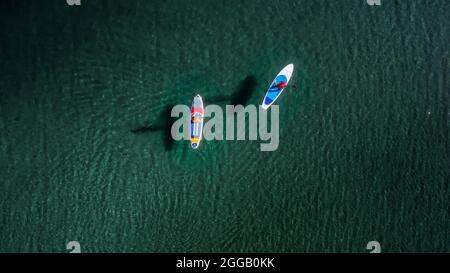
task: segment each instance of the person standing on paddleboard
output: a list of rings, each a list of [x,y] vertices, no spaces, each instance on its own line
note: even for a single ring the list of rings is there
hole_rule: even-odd
[[[282,81],[281,82],[275,85],[275,87],[276,87],[280,90],[285,88],[287,86],[286,82]]]

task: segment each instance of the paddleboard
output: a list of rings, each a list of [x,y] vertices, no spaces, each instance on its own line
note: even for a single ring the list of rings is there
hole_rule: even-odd
[[[193,100],[192,102],[191,111],[191,135],[190,139],[191,143],[191,147],[194,149],[197,149],[199,145],[202,138],[203,121],[204,115],[204,109],[202,97],[200,95],[196,95]]]
[[[262,108],[266,110],[267,109],[276,101],[287,86],[288,83],[292,75],[294,68],[294,64],[290,64],[283,68],[270,85],[267,91],[262,104]]]

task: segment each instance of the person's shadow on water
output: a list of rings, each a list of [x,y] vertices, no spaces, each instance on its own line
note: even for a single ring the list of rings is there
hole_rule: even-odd
[[[240,83],[237,89],[233,94],[231,97],[231,104],[235,106],[237,105],[241,105],[245,106],[249,101],[252,95],[256,88],[257,84],[256,78],[253,76],[248,76]]]

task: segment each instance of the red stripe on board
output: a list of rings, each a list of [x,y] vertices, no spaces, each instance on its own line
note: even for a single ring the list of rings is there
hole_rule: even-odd
[[[203,114],[203,108],[195,107],[191,107],[191,113],[198,112],[199,112]]]

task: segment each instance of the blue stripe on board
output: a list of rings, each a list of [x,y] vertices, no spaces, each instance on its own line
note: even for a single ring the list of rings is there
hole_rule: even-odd
[[[269,105],[273,100],[268,97],[267,96],[264,102],[264,104]]]
[[[266,97],[264,101],[265,104],[268,105],[274,101],[280,94],[284,89],[280,89],[276,87],[275,86],[279,84],[281,82],[287,82],[287,77],[284,75],[280,75],[276,77],[272,84],[269,88],[267,92]]]

